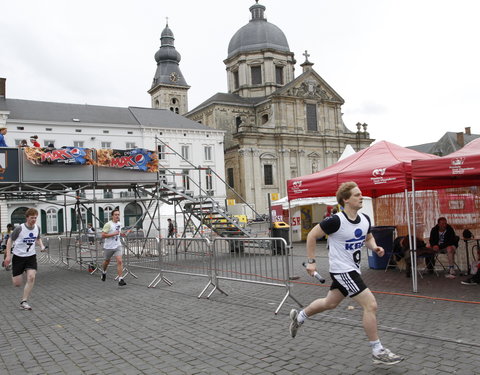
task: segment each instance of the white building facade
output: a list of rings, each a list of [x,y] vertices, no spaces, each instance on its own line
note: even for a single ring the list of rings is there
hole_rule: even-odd
[[[203,189],[216,200],[223,202],[226,196],[224,184],[219,180],[224,178],[223,131],[215,130],[180,116],[169,110],[133,107],[125,108],[43,102],[6,98],[0,96],[0,127],[7,127],[8,131],[5,137],[8,146],[15,147],[24,139],[30,144],[30,136],[37,135],[42,148],[52,145],[56,148],[67,146],[101,149],[116,149],[123,150],[136,148],[157,149],[159,157],[159,167],[161,178],[177,188],[188,191],[192,196],[201,195]],[[122,221],[126,226],[133,226],[146,230],[151,224],[154,208],[136,200],[133,185],[112,183],[110,187],[104,184],[95,190],[87,189],[79,192],[84,204],[74,207],[76,191],[65,196],[51,195],[41,201],[22,199],[9,200],[1,199],[0,203],[2,232],[10,222],[16,224],[24,221],[24,211],[31,206],[37,208],[40,213],[39,223],[44,234],[60,234],[72,230],[80,230],[78,216],[82,216],[82,224],[91,223],[98,228],[111,217],[111,212],[116,206],[120,209]],[[167,217],[175,218],[180,229],[182,225],[181,215],[175,214],[173,205],[163,202],[160,207],[160,226],[164,235]],[[192,166],[213,169],[220,178],[214,178]],[[141,183],[145,172],[131,171]],[[48,166],[39,166],[44,172],[48,176]],[[145,215],[145,210],[151,210],[150,215]],[[115,185],[123,185],[120,189]],[[93,203],[94,195],[97,202]]]

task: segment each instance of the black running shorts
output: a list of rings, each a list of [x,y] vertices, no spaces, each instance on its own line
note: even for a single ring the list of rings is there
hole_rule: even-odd
[[[330,273],[333,282],[330,288],[331,290],[338,289],[345,296],[353,297],[357,295],[367,288],[361,277],[359,273],[355,271],[351,271],[347,273]]]
[[[25,257],[21,257],[14,254],[12,258],[12,276],[14,277],[23,274],[24,271],[28,269],[32,269],[37,270],[37,262],[36,255],[33,255]]]

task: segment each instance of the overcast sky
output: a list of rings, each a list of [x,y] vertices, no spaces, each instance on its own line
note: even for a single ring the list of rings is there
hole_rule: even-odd
[[[447,131],[459,132],[469,125],[474,133],[480,133],[479,107],[480,101],[480,21],[480,0],[259,0],[266,8],[265,17],[284,32],[297,61],[296,76],[301,75],[304,50],[308,50],[313,67],[344,99],[343,118],[348,128],[356,132],[356,122],[367,123],[371,137],[405,146],[435,141]],[[160,45],[160,36],[167,19],[175,38],[175,46],[182,57],[180,68],[189,86],[189,110],[193,108],[217,92],[226,92],[226,73],[223,61],[227,56],[228,43],[235,32],[249,21],[254,0],[143,0],[139,1],[115,0],[84,0],[80,1],[56,0],[0,0],[0,77],[7,77],[7,97],[11,98],[127,107],[134,106],[150,107],[149,89],[156,69],[154,55]]]

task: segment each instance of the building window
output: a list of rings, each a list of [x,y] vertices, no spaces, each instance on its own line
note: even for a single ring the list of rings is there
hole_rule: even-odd
[[[277,66],[275,67],[276,79],[276,83],[279,84],[283,85],[284,81],[283,80],[283,67]]]
[[[132,135],[133,133],[133,131],[127,131],[127,134]]]
[[[262,84],[262,77],[261,66],[252,66],[251,69],[252,84]]]
[[[52,128],[45,128],[46,131],[52,131]]]
[[[109,134],[109,130],[103,130],[103,134]]]
[[[159,160],[165,160],[165,145],[162,144],[157,146],[158,156]]]
[[[189,170],[183,170],[182,173],[182,184],[186,191],[190,189],[190,185]]]
[[[84,141],[73,141],[73,146],[76,147],[83,148],[84,146]]]
[[[212,147],[210,146],[205,146],[204,149],[204,160],[207,161],[212,161]]]
[[[233,168],[227,168],[227,181],[228,185],[232,188],[234,188],[234,172]]]
[[[269,118],[268,114],[264,114],[264,116],[263,114],[261,118],[262,120],[262,124],[263,124],[267,123]]]
[[[55,147],[55,141],[53,140],[49,140],[45,139],[44,142],[44,147]]]
[[[104,213],[104,218],[103,222],[106,223],[111,220],[112,216],[113,207],[109,206],[106,206],[103,211]]]
[[[181,153],[182,157],[186,160],[189,160],[189,145],[182,145],[181,148]]]
[[[47,233],[57,233],[58,231],[58,226],[57,211],[53,208],[49,208],[46,213],[47,215]]]
[[[273,185],[273,166],[269,164],[265,164],[264,167],[264,184],[267,185]]]
[[[105,199],[113,198],[113,193],[112,189],[104,189],[103,191],[103,195]]]
[[[132,149],[136,148],[135,142],[126,142],[126,148],[128,149]]]
[[[80,129],[75,129],[75,132],[79,133],[83,131]]]
[[[24,130],[24,127],[22,126],[17,126],[17,130]]]
[[[102,140],[101,144],[101,148],[106,149],[110,149],[111,147],[111,142],[103,142]]]
[[[210,172],[206,174],[206,186],[207,194],[211,196],[215,195],[214,194],[213,185],[213,178],[211,172]]]
[[[238,133],[241,124],[242,122],[242,120],[240,116],[238,116],[235,118],[236,122],[236,130]]]
[[[307,120],[307,130],[312,131],[317,131],[317,108],[316,104],[306,104]]]
[[[239,73],[240,72],[237,71],[233,72],[234,88],[234,89],[238,89],[239,87]]]

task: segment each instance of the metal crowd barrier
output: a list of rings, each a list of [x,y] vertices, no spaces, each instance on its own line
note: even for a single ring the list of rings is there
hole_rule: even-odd
[[[172,282],[164,276],[165,273],[180,274],[194,276],[211,278],[212,253],[211,246],[211,242],[205,238],[170,238],[168,239],[162,239],[158,240],[159,252],[159,272],[149,285],[149,287],[156,287],[162,281],[171,286]]]
[[[168,239],[123,237],[124,253],[124,277],[130,275],[137,278],[132,269],[159,271],[147,287],[155,287],[162,281],[168,285],[174,284],[164,275],[169,273],[208,278],[208,282],[198,296],[209,298],[216,291],[228,295],[221,287],[221,280],[273,286],[285,288],[285,294],[275,311],[276,315],[288,297],[292,298],[297,304],[301,305],[291,292],[290,273],[292,259],[289,246],[283,238],[243,238],[239,237],[231,238],[218,237],[211,241],[205,238],[172,238]],[[66,236],[49,239],[47,253],[42,255],[42,259],[56,265],[71,268],[77,265],[80,270],[87,269],[92,274],[100,268],[103,261],[102,243],[96,240],[92,245],[80,236]]]
[[[295,302],[301,306],[300,302],[291,294],[290,274],[289,247],[284,239],[280,238],[266,238],[216,238],[213,242],[213,274],[210,280],[210,284],[205,287],[199,297],[207,291],[209,286],[213,286],[213,288],[207,296],[208,299],[216,289],[227,296],[227,294],[220,287],[220,279],[281,287],[286,289],[286,293],[275,311],[276,315],[288,297],[292,298]]]

